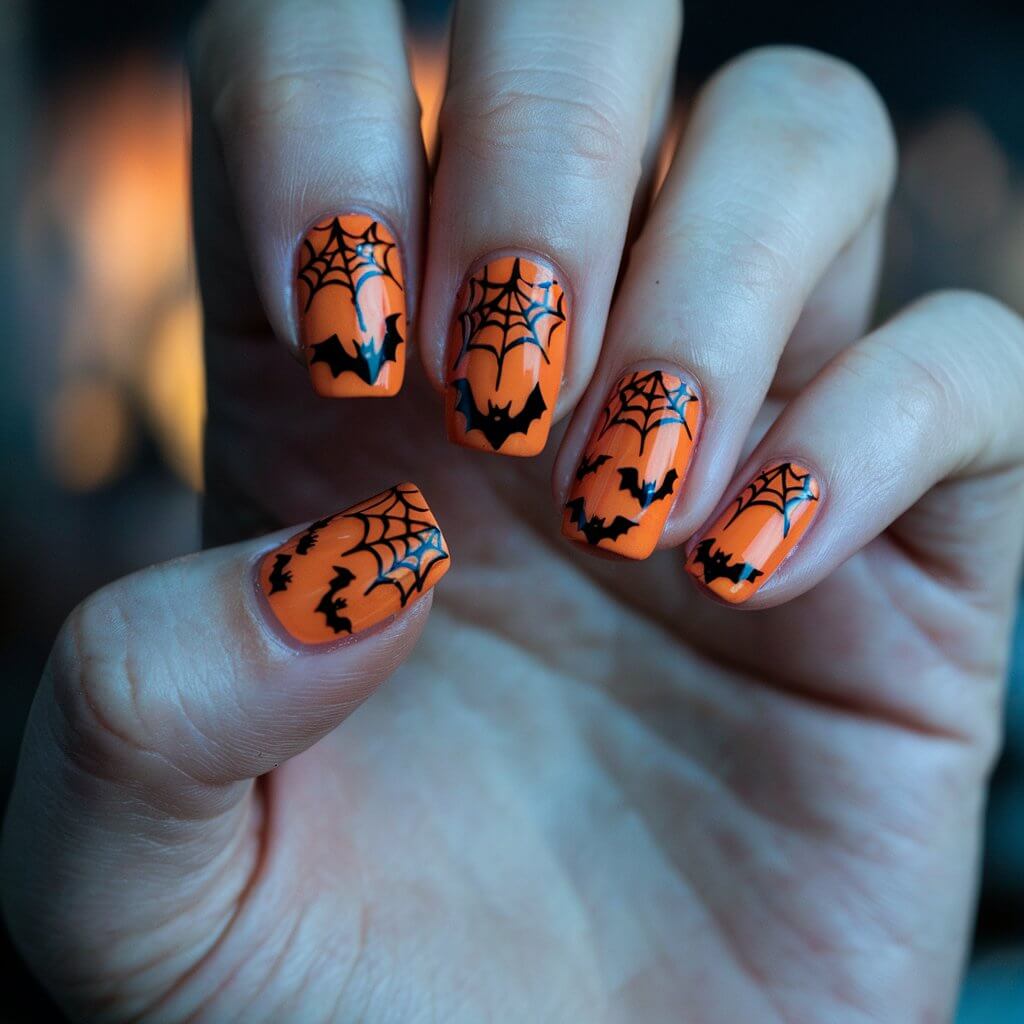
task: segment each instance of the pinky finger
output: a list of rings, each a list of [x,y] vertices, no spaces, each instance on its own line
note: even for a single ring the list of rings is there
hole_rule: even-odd
[[[890,526],[918,563],[961,586],[1009,591],[1015,581],[1024,535],[1024,322],[991,298],[949,291],[928,297],[833,359],[788,407],[752,454],[706,529],[688,547],[687,570],[717,598],[758,608],[779,604],[805,592]]]

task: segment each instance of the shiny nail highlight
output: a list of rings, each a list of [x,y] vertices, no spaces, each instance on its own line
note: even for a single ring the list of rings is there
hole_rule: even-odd
[[[770,466],[757,475],[730,504],[693,550],[687,564],[688,571],[717,596],[731,603],[741,603],[754,594],[767,580],[789,554],[809,527],[819,510],[820,486],[810,470],[796,462],[782,462]]]
[[[344,511],[312,523],[261,560],[258,571],[258,585],[274,618],[293,639],[304,644],[320,644],[362,632],[414,603],[438,582],[450,566],[449,552],[440,529],[419,488],[404,482]]]
[[[563,513],[562,532],[568,539],[634,559],[644,559],[654,551],[672,506],[683,485],[699,428],[700,402],[696,392],[679,377],[658,369],[627,373],[613,387],[578,464]]]
[[[331,217],[312,226],[301,243],[297,266],[296,287],[301,341],[314,391],[323,397],[387,397],[395,395],[402,385],[406,358],[407,314],[402,263],[397,242],[386,225],[366,214],[352,213]]]
[[[492,259],[467,279],[459,294],[449,339],[446,399],[446,423],[449,440],[468,447],[513,456],[533,456],[544,449],[561,384],[569,322],[566,295],[552,267],[531,258],[510,256]]]

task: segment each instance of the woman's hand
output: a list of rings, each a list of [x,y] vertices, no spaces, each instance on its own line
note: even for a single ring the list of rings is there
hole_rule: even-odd
[[[57,998],[79,1019],[111,1021],[830,1021],[937,1021],[950,1017],[969,930],[985,779],[996,749],[1007,636],[1024,536],[1024,329],[1013,313],[976,294],[930,296],[864,338],[894,157],[886,115],[869,85],[842,62],[797,49],[760,50],[730,64],[704,89],[654,207],[646,202],[673,77],[680,11],[672,1],[485,0],[459,4],[425,248],[426,171],[395,3],[235,2],[216,4],[196,37],[196,227],[208,330],[207,530],[220,542],[324,515],[408,478],[422,486],[454,553],[426,634],[427,592],[447,565],[441,540],[419,510],[416,590],[360,582],[379,569],[355,517],[322,524],[308,564],[285,532],[154,568],[101,591],[72,614],[57,643],[32,713],[3,845],[6,910],[21,951]],[[413,336],[430,382],[446,389],[448,433],[466,446],[526,455],[575,408],[552,464],[457,451],[442,439],[440,403],[411,365],[398,400],[320,401],[284,350],[303,351],[321,394],[389,393],[399,386]],[[361,296],[403,339],[388,346],[352,302],[359,275],[322,287],[334,217],[353,213],[347,247],[379,271]],[[515,339],[472,308],[520,257],[525,303]],[[302,619],[288,589],[308,586],[320,602]],[[643,562],[591,558],[585,546],[640,559],[656,545],[668,549]],[[394,671],[394,677],[341,730],[335,728]],[[353,643],[296,643],[350,632]]]

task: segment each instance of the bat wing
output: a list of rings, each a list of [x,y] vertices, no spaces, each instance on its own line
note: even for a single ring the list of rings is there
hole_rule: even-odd
[[[269,594],[286,591],[293,578],[292,573],[286,569],[292,558],[291,554],[277,554],[268,579],[271,586]]]
[[[351,633],[352,629],[351,622],[349,618],[340,614],[347,604],[345,599],[337,597],[338,592],[346,588],[355,578],[354,574],[348,569],[338,566],[333,566],[335,574],[329,583],[328,588],[317,605],[315,610],[323,614],[327,626],[337,634],[344,631]]]
[[[713,543],[712,539],[705,539],[700,542],[694,551],[692,557],[694,563],[703,567],[704,582],[709,583],[714,577],[710,574],[713,572],[714,564],[711,554]]]
[[[535,386],[527,398],[521,411],[513,416],[509,417],[508,434],[517,433],[526,434],[533,422],[540,418],[547,409],[539,383]]]
[[[604,538],[614,540],[627,532],[632,528],[638,525],[637,522],[626,517],[618,515],[606,526],[601,531]]]
[[[335,378],[347,371],[355,373],[358,377],[368,384],[372,383],[369,364],[358,347],[356,354],[349,353],[342,345],[337,335],[333,334],[326,339],[311,346],[313,353],[309,360],[310,365],[321,362],[326,364]]]
[[[642,483],[639,478],[638,470],[634,467],[626,467],[618,470],[621,479],[620,484],[620,490],[626,491],[637,501],[643,502],[644,494]]]
[[[405,341],[397,327],[397,322],[402,313],[394,313],[385,318],[386,329],[381,348],[382,361],[396,361],[398,348]]]
[[[570,513],[572,523],[578,530],[582,531],[587,522],[584,503],[584,499],[581,497],[568,501],[565,507]]]
[[[656,501],[661,500],[671,495],[675,486],[678,476],[678,472],[674,469],[670,469],[666,474],[661,484],[653,495],[652,501]]]
[[[455,411],[465,416],[467,432],[474,429],[479,429],[482,420],[486,419],[476,405],[469,381],[463,377],[452,382],[456,392],[456,400]]]
[[[611,455],[607,454],[602,454],[590,459],[585,453],[576,472],[576,480],[581,481],[588,475],[597,471],[600,466],[611,459]]]

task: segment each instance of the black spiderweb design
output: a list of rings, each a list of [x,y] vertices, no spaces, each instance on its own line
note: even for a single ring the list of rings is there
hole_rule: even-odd
[[[817,501],[818,497],[813,491],[813,478],[810,472],[799,473],[789,461],[762,472],[747,486],[736,500],[736,508],[724,528],[728,527],[747,509],[756,506],[770,507],[783,516],[783,537],[787,536],[791,525],[790,517],[793,510],[804,502]]]
[[[689,403],[698,400],[696,394],[683,382],[672,387],[661,370],[631,374],[617,389],[605,410],[605,421],[599,437],[618,424],[635,430],[639,437],[639,453],[643,453],[647,438],[656,428],[669,424],[681,424],[692,441],[692,433],[686,419],[686,408]]]
[[[401,288],[391,267],[392,254],[397,247],[395,242],[381,236],[381,225],[373,220],[362,233],[351,233],[343,227],[338,217],[331,221],[326,240],[319,251],[308,238],[303,241],[303,261],[296,276],[309,288],[304,310],[308,311],[315,296],[323,289],[333,286],[341,287],[349,293],[355,309],[360,330],[368,331],[359,300],[360,292],[367,282],[377,277],[386,277]]]
[[[363,526],[363,538],[344,555],[368,551],[376,560],[378,573],[363,593],[367,595],[380,586],[393,585],[399,593],[401,606],[405,606],[414,593],[422,592],[434,567],[450,558],[443,546],[442,535],[414,488],[395,487],[352,512],[346,513],[346,518],[357,519]]]
[[[500,387],[504,362],[510,352],[523,345],[535,345],[545,361],[550,364],[549,348],[554,331],[565,322],[564,293],[559,288],[557,301],[552,301],[552,290],[558,288],[555,279],[530,281],[522,275],[520,260],[516,258],[507,279],[494,281],[488,275],[489,268],[485,267],[480,274],[469,279],[465,307],[459,315],[463,340],[456,363],[469,351],[486,350],[494,356],[497,366],[495,387]],[[484,330],[494,327],[501,334],[497,340],[481,340]]]

